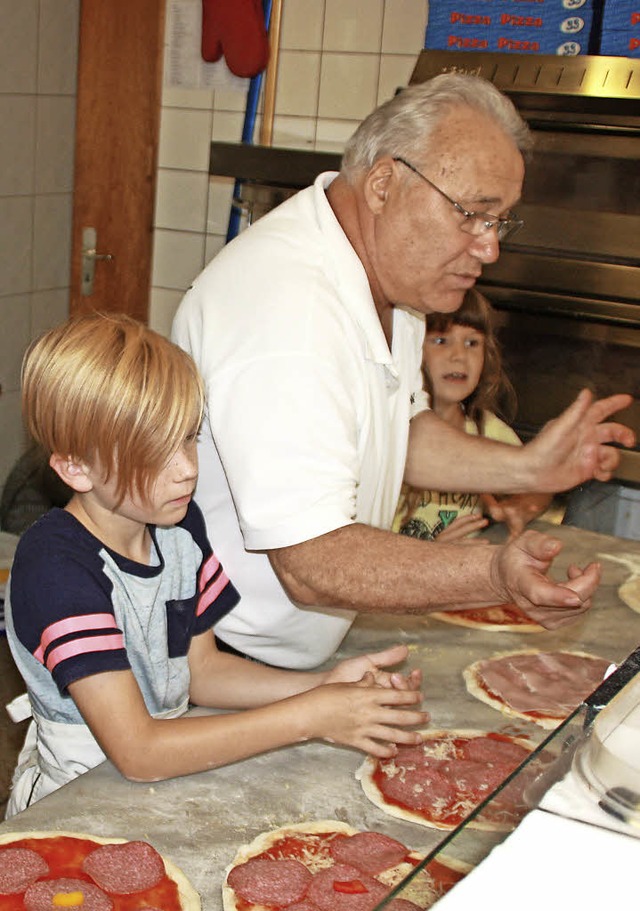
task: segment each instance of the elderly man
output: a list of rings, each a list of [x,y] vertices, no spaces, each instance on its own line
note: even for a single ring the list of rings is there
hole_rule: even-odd
[[[504,546],[433,544],[389,532],[403,476],[415,488],[507,493],[564,490],[592,477],[608,479],[618,459],[608,441],[632,445],[633,433],[616,423],[602,423],[631,400],[622,394],[594,403],[586,391],[526,447],[513,447],[458,432],[430,413],[421,382],[420,363],[425,313],[454,311],[485,265],[498,259],[500,241],[520,224],[511,211],[520,198],[529,133],[511,103],[486,80],[450,73],[405,90],[371,114],[347,143],[340,174],[327,174],[256,223],[223,250],[195,282],[178,310],[173,338],[195,357],[207,385],[209,403],[200,443],[200,477],[196,498],[205,514],[211,540],[243,597],[240,604],[215,630],[225,646],[271,664],[305,669],[326,660],[338,646],[358,611],[423,612],[453,605],[515,600],[532,619],[554,629],[587,609],[599,579],[599,566],[571,567],[566,581],[554,584],[546,574],[561,544],[530,530]]]

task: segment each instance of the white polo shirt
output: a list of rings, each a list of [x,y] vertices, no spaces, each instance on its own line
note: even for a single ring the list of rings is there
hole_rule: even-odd
[[[328,173],[250,227],[220,252],[194,283],[179,307],[173,327],[174,340],[193,355],[205,379],[209,405],[199,444],[200,472],[196,499],[205,516],[210,540],[241,596],[240,604],[216,626],[216,633],[231,646],[268,663],[294,668],[311,668],[333,655],[355,616],[352,611],[299,608],[286,596],[263,551],[299,543],[355,522],[390,529],[404,473],[410,417],[427,406],[420,369],[424,322],[419,315],[395,308],[391,354],[382,331],[364,269],[332,211],[324,190],[336,175]]]

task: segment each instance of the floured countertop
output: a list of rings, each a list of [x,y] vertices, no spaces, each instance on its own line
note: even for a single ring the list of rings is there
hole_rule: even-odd
[[[293,822],[327,818],[341,820],[358,828],[382,831],[417,850],[434,848],[448,833],[391,818],[368,801],[354,776],[364,757],[355,750],[315,742],[285,748],[217,770],[149,785],[126,782],[108,762],[76,780],[0,826],[0,831],[62,830],[146,840],[180,866],[201,895],[203,911],[220,911],[222,878],[238,847],[251,841],[260,832]],[[475,728],[527,736],[536,744],[548,734],[533,723],[511,721],[467,693],[461,673],[469,663],[496,653],[521,649],[575,649],[600,655],[619,664],[640,642],[640,615],[621,602],[616,591],[630,573],[622,563],[603,560],[603,580],[590,613],[559,632],[503,633],[469,630],[426,618],[388,615],[359,618],[343,644],[338,657],[378,650],[399,642],[409,645],[409,665],[423,668],[425,703],[435,727]],[[547,526],[537,522],[535,527],[558,536],[566,544],[553,571],[559,576],[573,562],[583,565],[603,553],[640,555],[640,543],[562,526]],[[473,831],[456,840],[449,852],[471,862],[486,854],[496,836]]]

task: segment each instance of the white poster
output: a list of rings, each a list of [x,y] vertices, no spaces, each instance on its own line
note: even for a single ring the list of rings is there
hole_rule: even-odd
[[[166,87],[194,89],[211,88],[233,89],[244,92],[247,88],[248,80],[236,76],[230,72],[223,58],[215,63],[207,63],[201,57],[201,46],[202,5],[201,0],[169,0],[167,7],[167,14],[165,36],[165,53],[164,82]]]

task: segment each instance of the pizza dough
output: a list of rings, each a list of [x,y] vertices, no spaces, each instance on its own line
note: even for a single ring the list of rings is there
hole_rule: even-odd
[[[462,729],[458,730],[421,730],[423,743],[416,746],[400,746],[397,755],[390,759],[379,759],[369,756],[356,773],[366,796],[387,814],[425,826],[445,830],[453,830],[527,758],[533,747],[529,740],[495,733]],[[521,781],[505,788],[498,799],[492,800],[491,805],[468,823],[468,827],[488,831],[509,831],[527,810],[522,798],[523,785]]]
[[[98,863],[102,876],[110,879],[109,885],[113,886],[117,880],[119,893],[108,891],[112,911],[118,911],[127,895],[131,895],[138,886],[155,880],[161,872],[176,884],[181,911],[201,911],[200,897],[184,873],[174,864],[163,856],[164,871],[159,870],[156,852],[147,843],[119,838],[104,838],[96,835],[62,831],[26,831],[0,834],[0,858],[4,846],[28,840],[47,840],[78,839],[85,843],[92,842],[96,844],[97,857],[93,851],[89,856]],[[39,892],[47,891],[43,885],[49,880],[57,883],[55,888],[70,896],[82,881],[87,885],[92,885],[82,871],[82,859],[77,863],[78,879],[74,878],[69,868],[64,876],[58,877],[50,870],[42,879],[36,878],[30,888],[36,901],[40,901]],[[22,902],[21,894],[0,894],[0,909],[5,907],[3,900],[11,902],[6,906],[14,911],[29,907]],[[16,850],[24,851],[25,870],[36,864],[32,854],[37,851],[37,844],[31,848],[11,848],[13,862]],[[81,895],[82,905],[89,911],[94,907],[100,908],[100,899],[93,896],[84,901]],[[104,895],[105,883],[104,878],[101,886],[96,886],[95,892]],[[113,851],[100,852],[100,846],[113,846]],[[0,862],[0,883],[2,879],[2,866]],[[69,843],[69,851],[73,851],[73,843]],[[86,856],[86,850],[80,856]]]
[[[629,607],[640,614],[640,556],[626,553],[616,555],[604,554],[598,554],[598,557],[610,560],[621,564],[630,570],[630,576],[618,587],[618,594],[621,600]]]
[[[462,672],[469,693],[507,716],[531,721],[546,729],[554,729],[583,702],[586,697],[600,684],[611,664],[607,659],[586,653],[565,651],[547,652],[531,650],[499,654],[473,663]]]
[[[529,618],[513,603],[506,603],[480,608],[464,608],[447,611],[434,612],[428,615],[444,622],[463,627],[490,631],[537,632],[544,631],[544,627],[536,623]]]
[[[273,906],[294,911],[317,909],[321,911],[370,911],[414,869],[423,856],[382,833],[361,831],[337,820],[321,820],[288,825],[262,834],[249,844],[240,848],[232,864],[227,868],[223,891],[223,911],[268,911],[265,899]],[[400,911],[416,911],[429,907],[468,872],[469,866],[449,858],[439,858],[415,876],[390,907]]]

